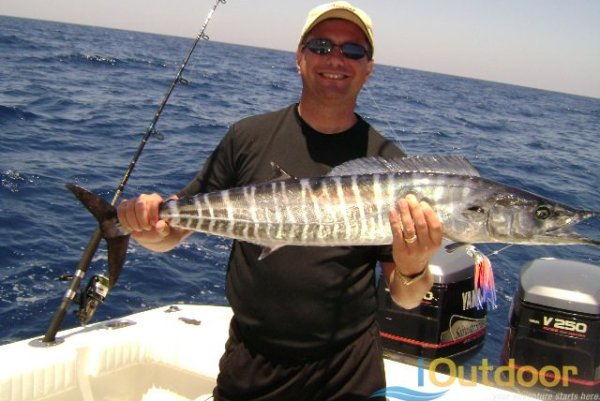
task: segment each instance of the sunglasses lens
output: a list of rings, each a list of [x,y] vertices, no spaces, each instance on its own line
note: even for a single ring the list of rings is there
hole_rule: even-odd
[[[367,55],[367,50],[360,45],[353,43],[346,43],[342,45],[335,45],[331,40],[325,39],[314,39],[307,42],[305,46],[312,52],[319,55],[325,55],[331,53],[336,46],[339,46],[343,55],[350,59],[357,60]]]
[[[365,48],[357,44],[351,43],[346,43],[341,46],[341,50],[345,57],[356,60],[361,58],[365,56],[367,52]]]
[[[321,55],[329,54],[333,50],[334,46],[332,42],[328,40],[319,39],[315,39],[310,41],[305,46],[314,53]]]

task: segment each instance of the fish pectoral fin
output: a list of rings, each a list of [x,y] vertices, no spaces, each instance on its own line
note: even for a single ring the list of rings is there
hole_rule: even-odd
[[[456,251],[456,250],[466,246],[470,244],[462,242],[461,242],[455,242],[445,246],[445,251],[448,253],[452,253]]]
[[[275,251],[284,246],[285,245],[279,245],[275,246],[263,246],[262,251],[258,258],[258,260],[262,260],[268,256]]]

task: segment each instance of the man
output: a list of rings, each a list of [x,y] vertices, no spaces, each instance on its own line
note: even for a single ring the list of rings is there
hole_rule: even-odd
[[[379,260],[393,300],[403,307],[416,307],[433,282],[427,261],[441,245],[442,229],[440,221],[429,205],[418,202],[414,195],[398,201],[397,210],[390,211],[390,222],[394,236],[393,246],[335,247],[283,247],[260,261],[261,248],[235,240],[229,259],[226,290],[234,315],[214,394],[218,401],[257,400],[362,400],[386,386],[376,321],[375,268]],[[373,70],[374,41],[370,17],[344,1],[318,6],[309,13],[296,54],[297,67],[303,83],[300,102],[281,110],[244,119],[234,124],[198,174],[177,196],[181,197],[264,181],[272,178],[271,162],[275,162],[291,175],[305,177],[325,175],[335,166],[352,159],[368,156],[398,157],[404,154],[380,135],[354,112],[357,96]],[[148,249],[168,252],[190,233],[158,220],[158,207],[163,199],[154,193],[125,201],[117,209],[121,225],[134,231],[132,237]]]

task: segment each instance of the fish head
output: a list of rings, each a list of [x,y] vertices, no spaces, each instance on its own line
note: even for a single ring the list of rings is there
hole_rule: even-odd
[[[589,238],[576,233],[571,229],[575,224],[595,216],[600,216],[599,212],[590,211],[578,209],[525,192],[517,192],[519,193],[497,194],[488,216],[488,233],[498,242],[528,244],[567,245],[584,244],[600,245],[600,241]]]

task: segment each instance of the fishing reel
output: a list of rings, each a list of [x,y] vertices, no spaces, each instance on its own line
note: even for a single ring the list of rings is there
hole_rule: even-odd
[[[90,321],[99,305],[103,303],[109,291],[109,280],[105,275],[97,274],[92,277],[84,291],[79,294],[79,309],[75,314],[79,319],[81,324],[84,325]]]

